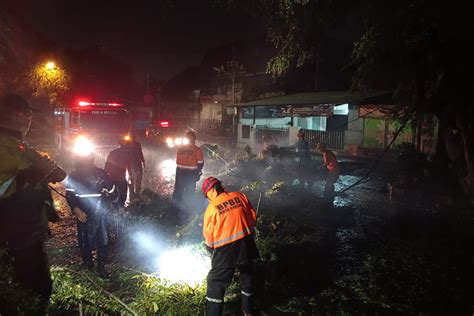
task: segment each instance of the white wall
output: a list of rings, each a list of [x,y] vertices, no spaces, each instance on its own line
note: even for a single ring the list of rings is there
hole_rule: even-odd
[[[290,121],[291,123],[291,118],[289,117],[285,117],[281,118],[256,118],[255,121],[255,125],[259,125],[260,126],[262,125],[267,126],[280,127],[289,126]],[[253,118],[241,118],[239,123],[246,125],[253,125]]]
[[[219,104],[211,103],[204,103],[203,102],[202,107],[200,114],[200,118],[203,119],[210,119],[221,120],[222,118],[222,105],[218,103]]]
[[[323,116],[317,116],[315,117],[294,117],[293,123],[294,123],[293,127],[303,128],[321,131],[326,131],[327,118]],[[290,127],[291,117],[283,117],[281,118],[255,118],[255,125],[261,126],[282,127]],[[253,118],[241,118],[239,123],[246,125],[253,125]]]
[[[314,117],[298,117],[294,118],[294,126],[296,127],[320,131],[325,131],[326,129],[327,118],[323,116],[318,116]]]
[[[252,124],[243,124],[239,123],[238,125],[237,123],[237,146],[243,148],[246,144],[250,147],[255,150],[256,141],[255,132],[255,126]],[[242,138],[242,125],[249,125],[250,127],[250,134],[249,138]]]
[[[357,147],[362,146],[363,142],[364,120],[362,119],[357,119],[359,116],[358,106],[353,106],[349,106],[348,120],[349,122],[347,126],[347,130],[345,133],[345,139],[344,141],[345,147]]]

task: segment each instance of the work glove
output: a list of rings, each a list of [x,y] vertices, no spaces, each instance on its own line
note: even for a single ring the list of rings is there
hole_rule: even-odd
[[[73,209],[73,213],[77,219],[78,220],[82,223],[88,222],[87,221],[87,214],[78,207],[77,207]]]

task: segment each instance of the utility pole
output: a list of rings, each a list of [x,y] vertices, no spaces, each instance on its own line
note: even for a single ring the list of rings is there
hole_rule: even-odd
[[[232,86],[232,109],[235,110],[236,98],[235,83],[237,75],[244,73],[243,68],[235,58],[235,43],[233,43],[232,48],[232,59],[226,62],[226,68],[222,64],[220,68],[216,67],[211,68],[216,71],[218,75],[225,75],[231,80]],[[237,114],[232,114],[232,134],[235,134],[235,115]],[[232,71],[227,71],[228,67],[232,67]],[[224,118],[224,111],[220,111],[222,112],[222,121]],[[226,90],[226,96],[227,94],[227,87]]]
[[[232,111],[236,110],[235,109],[235,68],[237,65],[237,63],[235,59],[235,43],[233,43],[232,50]],[[235,113],[233,113],[232,116],[232,134],[235,134]]]
[[[235,56],[235,44],[233,44],[232,61],[232,87],[233,99],[233,103],[232,104],[234,108],[235,106],[235,69],[236,65]]]

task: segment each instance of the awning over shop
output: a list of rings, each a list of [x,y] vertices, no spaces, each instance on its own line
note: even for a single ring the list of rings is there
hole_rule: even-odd
[[[277,97],[262,99],[234,105],[240,107],[271,106],[288,106],[290,105],[294,107],[312,105],[328,104],[335,105],[349,103],[347,104],[352,104],[368,102],[377,102],[374,100],[383,98],[385,102],[390,102],[392,91],[381,91],[369,93],[361,93],[349,91],[334,91],[330,92],[309,92],[290,94]]]

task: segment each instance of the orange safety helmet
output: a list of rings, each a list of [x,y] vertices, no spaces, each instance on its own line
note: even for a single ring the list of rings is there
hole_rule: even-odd
[[[220,184],[218,185],[222,186],[222,183],[216,178],[211,176],[211,177],[206,178],[203,182],[202,187],[202,192],[205,198],[206,196],[207,198],[207,194],[215,184]]]

